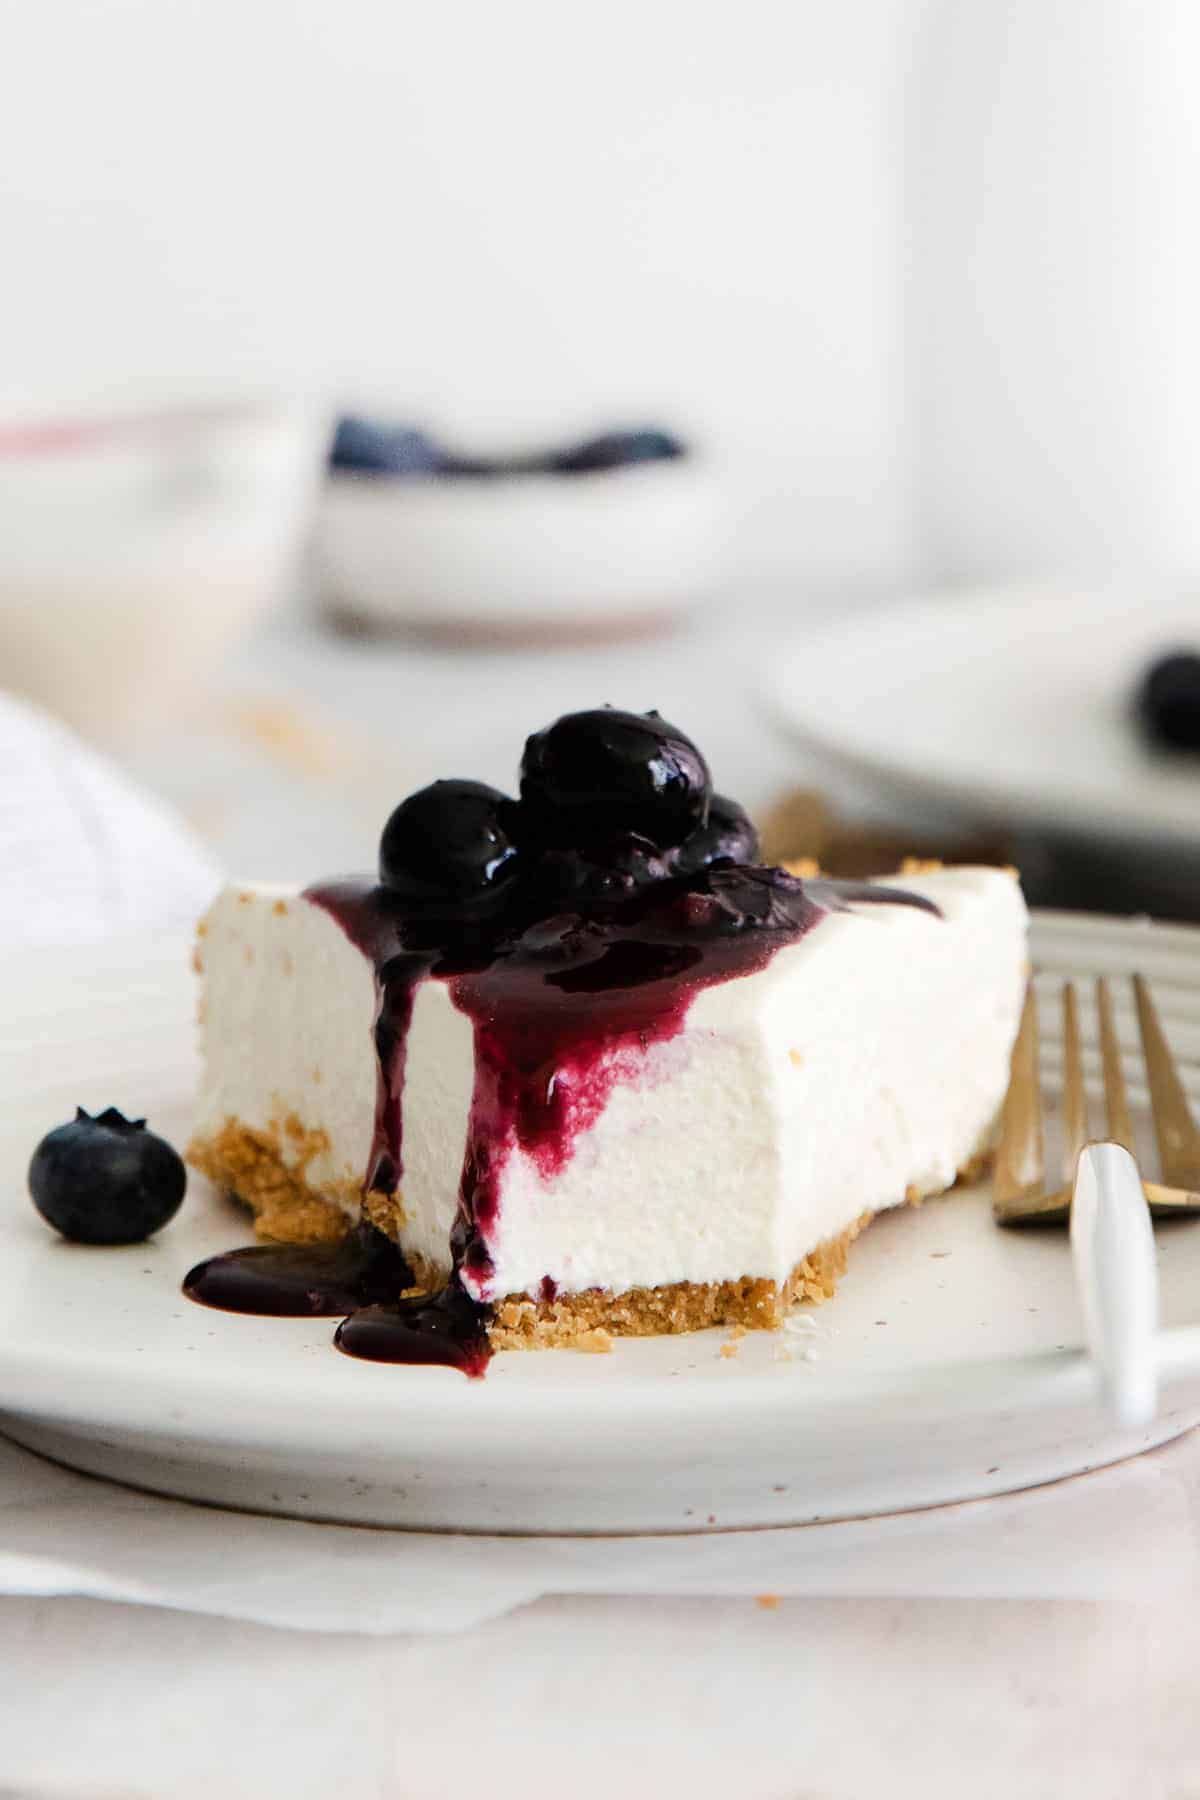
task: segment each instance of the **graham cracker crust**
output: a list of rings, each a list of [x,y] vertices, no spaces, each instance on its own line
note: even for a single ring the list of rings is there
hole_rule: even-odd
[[[723,1325],[756,1330],[779,1329],[791,1308],[802,1301],[818,1304],[832,1297],[847,1265],[849,1247],[874,1216],[866,1211],[848,1227],[803,1257],[783,1282],[746,1276],[715,1283],[680,1282],[616,1294],[598,1288],[544,1300],[517,1293],[498,1301],[488,1335],[494,1350],[565,1348],[604,1351],[611,1337],[679,1334]],[[259,1236],[271,1242],[334,1242],[349,1230],[358,1211],[391,1237],[402,1237],[403,1209],[399,1197],[361,1192],[353,1181],[341,1184],[347,1208],[307,1184],[306,1167],[328,1145],[324,1134],[291,1115],[261,1131],[229,1118],[214,1136],[193,1139],[186,1154],[192,1165],[251,1209]],[[449,1270],[410,1255],[415,1282],[427,1293],[444,1286]],[[960,1172],[959,1181],[973,1180],[986,1169],[989,1158],[981,1154]],[[911,1189],[905,1200],[916,1205],[925,1197]],[[295,1160],[284,1162],[284,1139]]]
[[[229,1117],[215,1135],[192,1138],[185,1153],[188,1163],[252,1210],[257,1234],[267,1241],[287,1243],[335,1242],[344,1235],[359,1212],[361,1184],[351,1181],[329,1184],[320,1192],[309,1185],[305,1173],[315,1157],[329,1148],[325,1131],[308,1129],[294,1113],[260,1131]],[[285,1137],[290,1148],[287,1160],[283,1153]]]
[[[331,1243],[342,1239],[361,1215],[389,1236],[398,1240],[405,1220],[400,1196],[373,1192],[363,1193],[359,1181],[347,1180],[316,1189],[308,1184],[307,1171],[314,1157],[329,1148],[324,1130],[306,1128],[294,1113],[260,1131],[230,1117],[212,1137],[194,1136],[185,1153],[187,1162],[252,1212],[257,1235],[270,1243]],[[441,1267],[409,1252],[406,1259],[422,1292],[432,1292],[445,1285],[449,1274],[449,1261]],[[291,1161],[286,1161],[283,1152],[285,1138],[290,1146]],[[344,1205],[331,1195],[331,1191],[344,1199]]]
[[[526,1295],[512,1295],[497,1303],[488,1336],[493,1349],[579,1348],[581,1341],[604,1334],[635,1336],[678,1334],[720,1325],[767,1330],[780,1328],[790,1307],[802,1300],[819,1303],[831,1297],[846,1268],[849,1246],[874,1216],[868,1212],[799,1261],[782,1284],[770,1279],[744,1277],[718,1283],[677,1283],[651,1288],[635,1288],[618,1295],[597,1288],[537,1302]],[[584,1347],[600,1349],[605,1345],[584,1343]]]

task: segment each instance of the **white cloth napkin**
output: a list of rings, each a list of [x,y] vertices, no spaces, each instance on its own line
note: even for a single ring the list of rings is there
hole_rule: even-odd
[[[8,951],[26,945],[78,945],[112,936],[192,924],[219,885],[218,865],[197,839],[166,807],[130,782],[111,763],[38,708],[0,692],[0,939]]]
[[[589,1595],[817,1597],[1056,1599],[1180,1604],[1200,1586],[1197,1497],[1200,1492],[1200,1432],[1156,1452],[1103,1471],[1018,1495],[900,1515],[816,1526],[684,1536],[592,1538],[484,1537],[323,1525],[218,1511],[123,1489],[55,1467],[0,1440],[0,1592],[21,1595],[78,1595],[213,1614],[302,1630],[366,1633],[443,1632],[469,1628],[545,1595]]]

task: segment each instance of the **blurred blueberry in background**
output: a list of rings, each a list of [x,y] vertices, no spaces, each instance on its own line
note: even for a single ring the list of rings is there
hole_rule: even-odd
[[[686,454],[686,447],[674,436],[658,428],[643,428],[635,430],[616,431],[600,435],[552,455],[548,460],[548,466],[560,473],[583,473],[647,462],[673,459]]]
[[[438,473],[444,468],[446,459],[443,452],[427,434],[413,427],[383,425],[360,417],[344,416],[338,421],[330,457],[330,468],[348,472],[405,475],[429,475]]]
[[[339,472],[393,475],[490,477],[538,473],[590,473],[676,459],[688,454],[686,447],[677,437],[658,427],[612,430],[564,447],[530,454],[515,453],[497,456],[464,455],[446,450],[424,431],[411,426],[388,424],[348,414],[339,419],[330,456],[330,468]]]

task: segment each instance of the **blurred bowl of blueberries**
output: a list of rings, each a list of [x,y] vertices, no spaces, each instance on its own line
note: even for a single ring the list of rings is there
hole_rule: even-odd
[[[95,403],[0,422],[0,685],[42,704],[92,741],[121,752],[178,721],[230,648],[290,589],[303,549],[328,439],[329,415],[320,403],[266,396],[217,394],[128,410]]]
[[[707,461],[676,436],[656,426],[611,430],[542,450],[483,455],[469,453],[411,425],[346,416],[337,424],[317,526],[316,547],[319,580],[326,607],[343,625],[369,631],[401,626],[458,641],[521,641],[635,635],[663,629],[713,589],[720,525],[719,492]]]

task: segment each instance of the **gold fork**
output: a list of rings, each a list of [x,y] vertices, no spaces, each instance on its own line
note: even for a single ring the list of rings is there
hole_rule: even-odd
[[[1037,1002],[1030,984],[1012,1059],[1010,1084],[1002,1112],[993,1183],[993,1205],[995,1220],[1004,1225],[1062,1225],[1069,1221],[1073,1183],[1080,1153],[1089,1142],[1087,1101],[1084,1086],[1076,987],[1069,981],[1063,985],[1063,1145],[1060,1185],[1047,1191],[1044,1176],[1044,1141],[1038,1072]],[[1200,1137],[1145,979],[1135,974],[1132,979],[1162,1180],[1141,1182],[1152,1215],[1157,1218],[1200,1215]],[[1108,981],[1102,977],[1095,982],[1108,1139],[1135,1155],[1136,1149]]]
[[[1044,1180],[1044,1142],[1039,1086],[1036,1000],[1031,984],[1026,997],[1002,1119],[994,1183],[994,1215],[1004,1224],[1069,1223],[1073,1263],[1085,1344],[1100,1400],[1112,1426],[1126,1433],[1144,1432],[1157,1411],[1159,1283],[1152,1217],[1200,1213],[1200,1140],[1145,980],[1133,977],[1137,1011],[1163,1182],[1145,1182],[1139,1172],[1109,985],[1100,977],[1096,993],[1108,1139],[1090,1139],[1075,986],[1068,982],[1063,987],[1063,1186],[1047,1191]]]

